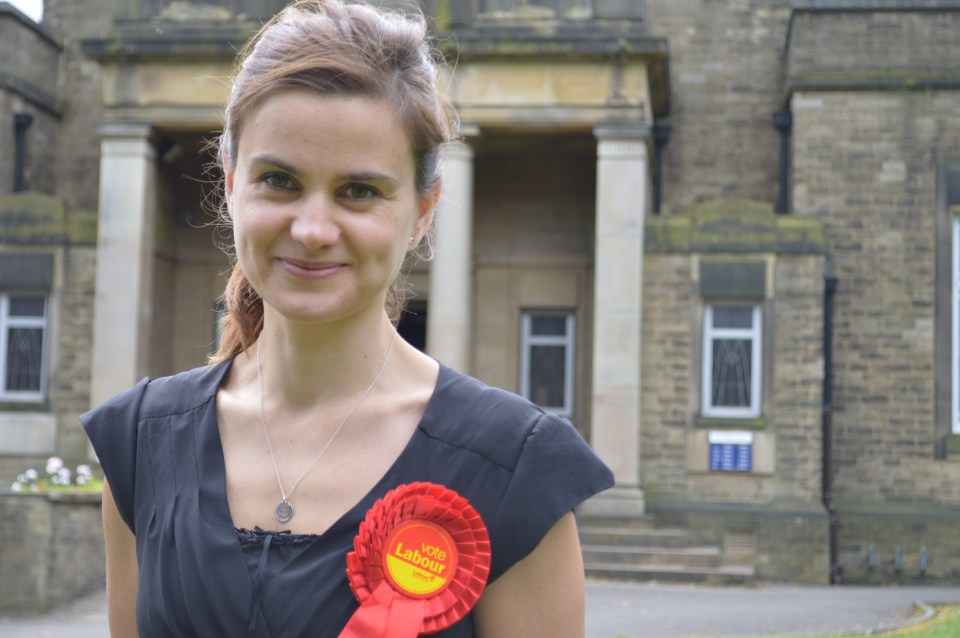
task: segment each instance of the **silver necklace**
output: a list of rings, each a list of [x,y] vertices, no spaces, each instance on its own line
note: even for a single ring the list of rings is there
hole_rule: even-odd
[[[392,350],[397,334],[395,330],[382,365],[371,383],[355,403],[340,421],[337,427],[310,465],[306,468],[295,482],[289,491],[285,491],[280,475],[277,462],[274,454],[268,432],[263,405],[263,386],[260,355],[262,342],[257,346],[257,366],[260,416],[267,447],[274,469],[278,486],[281,494],[281,499],[275,508],[274,515],[276,520],[281,523],[288,523],[293,516],[294,510],[289,498],[305,477],[317,463],[337,437],[350,417],[373,389],[384,372]]]

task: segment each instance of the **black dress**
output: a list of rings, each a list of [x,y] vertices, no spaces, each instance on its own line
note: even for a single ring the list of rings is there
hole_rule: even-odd
[[[441,365],[436,389],[416,430],[399,457],[371,491],[320,536],[285,538],[283,534],[252,534],[234,529],[226,495],[224,460],[216,417],[216,394],[231,361],[156,380],[144,380],[81,417],[108,480],[121,516],[135,534],[140,580],[137,601],[137,624],[142,638],[203,636],[337,637],[358,606],[347,580],[345,557],[369,508],[398,484],[422,481],[440,484],[461,493],[480,514],[490,534],[492,558],[489,583],[530,553],[556,522],[580,502],[612,485],[612,475],[569,423],[510,393],[495,389]],[[472,615],[434,636],[463,638],[474,636]]]

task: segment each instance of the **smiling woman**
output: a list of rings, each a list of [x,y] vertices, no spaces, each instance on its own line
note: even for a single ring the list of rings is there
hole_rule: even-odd
[[[140,384],[82,417],[107,477],[103,510],[107,549],[109,618],[113,636],[286,636],[400,638],[430,632],[446,638],[501,637],[582,638],[584,631],[584,577],[572,507],[612,484],[612,476],[570,424],[517,396],[494,389],[434,361],[399,337],[393,324],[403,301],[397,276],[408,255],[427,243],[440,190],[440,148],[454,137],[453,114],[437,88],[438,63],[429,46],[424,18],[336,0],[297,1],[264,27],[240,56],[218,154],[224,174],[224,222],[232,229],[235,264],[224,298],[227,309],[221,346],[211,366]],[[432,533],[402,537],[407,568],[380,550],[407,524]],[[383,578],[393,568],[412,577]]]

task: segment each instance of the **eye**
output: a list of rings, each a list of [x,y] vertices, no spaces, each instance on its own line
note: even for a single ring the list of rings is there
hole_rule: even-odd
[[[359,201],[366,201],[380,196],[380,192],[375,188],[366,184],[360,183],[350,183],[341,191],[344,196],[352,200]]]
[[[283,173],[272,172],[266,174],[261,177],[261,181],[263,182],[272,188],[280,190],[290,190],[295,188],[295,184],[291,178]]]

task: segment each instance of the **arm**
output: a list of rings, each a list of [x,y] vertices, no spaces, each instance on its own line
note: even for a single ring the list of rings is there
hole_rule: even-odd
[[[137,636],[136,617],[136,601],[138,586],[138,568],[135,545],[135,537],[120,515],[108,485],[104,483],[102,506],[104,535],[106,543],[106,571],[108,618],[110,633],[113,638],[128,638]]]
[[[486,589],[475,609],[475,624],[478,638],[494,638],[508,636],[512,638],[583,638],[585,634],[585,596],[584,573],[574,515],[571,511],[558,521],[532,553],[512,567]]]

